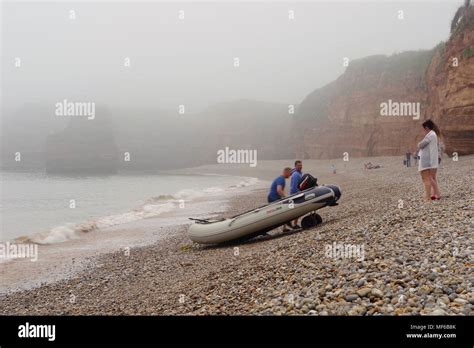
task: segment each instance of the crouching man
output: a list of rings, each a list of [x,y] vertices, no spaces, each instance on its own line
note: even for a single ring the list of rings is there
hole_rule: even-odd
[[[291,175],[291,167],[287,167],[283,169],[282,175],[281,175],[274,179],[271,185],[270,190],[270,191],[267,198],[269,203],[279,200],[285,197],[285,192],[284,192],[286,181]],[[283,227],[283,232],[286,232],[291,230],[286,226],[292,226],[288,224]]]
[[[301,181],[302,177],[302,170],[303,166],[301,160],[297,160],[296,162],[295,160],[295,166],[293,170],[292,171],[290,182],[290,195],[296,194],[300,191],[298,186]],[[299,229],[302,227],[298,225],[298,218],[292,221],[292,226],[290,226],[294,229]]]

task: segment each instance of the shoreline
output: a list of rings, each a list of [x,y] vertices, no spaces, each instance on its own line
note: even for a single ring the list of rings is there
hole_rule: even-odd
[[[445,196],[440,202],[421,204],[421,181],[415,168],[403,168],[398,157],[370,158],[373,163],[381,163],[384,168],[366,171],[357,169],[365,159],[354,159],[345,165],[338,163],[338,174],[330,173],[329,161],[303,161],[305,172],[315,173],[322,183],[333,183],[342,185],[342,198],[339,206],[319,210],[324,222],[321,226],[300,232],[284,234],[278,230],[270,231],[270,236],[260,237],[239,245],[203,246],[191,243],[186,235],[186,225],[175,226],[176,233],[147,246],[132,247],[128,256],[121,251],[105,254],[94,259],[94,268],[85,268],[70,278],[31,289],[0,296],[0,313],[5,314],[128,314],[132,315],[219,314],[374,315],[472,315],[473,289],[468,280],[472,267],[472,252],[468,247],[472,241],[472,189],[469,184],[474,156],[463,157],[458,164],[446,161],[440,170],[440,183]],[[266,199],[266,189],[255,188],[233,200],[222,216],[231,216],[250,209]],[[364,246],[364,259],[327,257],[326,248],[334,243]],[[267,172],[273,172],[287,161],[265,161],[260,179],[268,180]],[[203,166],[200,170],[213,170],[212,166]],[[398,208],[400,199],[404,208]]]
[[[17,238],[10,243],[26,243],[38,248],[38,261],[31,262],[30,258],[0,259],[0,274],[3,280],[0,289],[0,297],[5,294],[31,290],[37,287],[69,279],[82,271],[95,266],[96,262],[101,256],[116,252],[159,243],[170,235],[173,235],[189,222],[186,216],[202,217],[203,213],[207,217],[215,216],[224,212],[232,196],[245,194],[249,188],[257,187],[262,184],[254,178],[233,175],[236,184],[215,191],[213,187],[204,187],[202,193],[209,191],[206,195],[202,195],[192,190],[182,190],[166,199],[159,199],[159,203],[163,205],[173,204],[176,208],[169,211],[165,211],[157,216],[141,218],[133,221],[115,224],[106,227],[78,230],[73,237],[67,240],[54,243],[35,243],[33,237],[39,234]],[[186,209],[178,209],[178,201],[183,197]],[[92,222],[86,221],[77,225],[93,226]],[[98,219],[106,220],[107,216]]]
[[[224,195],[229,191],[253,185],[259,181],[255,178],[232,175],[216,175],[217,178],[210,178],[208,174],[164,174],[156,173],[153,177],[148,174],[130,176],[131,181],[126,174],[106,177],[88,177],[48,176],[44,173],[39,176],[35,173],[28,177],[22,177],[18,181],[31,181],[30,190],[37,190],[44,193],[31,197],[15,197],[12,191],[5,193],[4,209],[10,213],[4,217],[4,228],[0,236],[0,243],[8,242],[31,243],[42,245],[58,244],[78,237],[83,234],[145,219],[163,216],[178,211],[182,206],[202,197],[219,199],[219,195]],[[75,200],[67,201],[74,207],[61,205],[68,198],[53,192],[50,206],[39,206],[37,211],[23,208],[19,205],[15,206],[17,200],[21,202],[40,201],[49,199],[45,188],[57,184],[65,186],[64,191],[70,190],[74,192]],[[4,180],[2,171],[2,184],[16,186],[17,182],[10,175]],[[95,193],[94,189],[101,191],[94,197],[87,196],[87,191]],[[136,190],[121,189],[120,187],[132,187],[136,184],[140,187]],[[83,204],[82,209],[70,210],[75,207],[76,201],[78,205]],[[181,180],[180,176],[189,176],[193,178]],[[107,193],[112,191],[118,191],[114,196]],[[172,180],[169,185],[166,180]],[[32,215],[32,221],[27,222]]]

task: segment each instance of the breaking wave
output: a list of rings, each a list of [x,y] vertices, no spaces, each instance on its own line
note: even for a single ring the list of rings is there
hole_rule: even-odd
[[[63,225],[55,227],[49,230],[37,233],[30,236],[23,236],[16,239],[16,241],[36,243],[39,244],[52,244],[59,243],[79,238],[82,234],[109,227],[128,223],[144,219],[157,217],[165,213],[169,213],[176,209],[184,202],[207,196],[217,196],[238,188],[242,188],[257,184],[260,181],[256,178],[246,178],[237,184],[226,188],[218,187],[212,187],[201,189],[184,189],[172,195],[161,195],[147,199],[141,206],[125,213],[101,217],[79,223],[67,223]]]

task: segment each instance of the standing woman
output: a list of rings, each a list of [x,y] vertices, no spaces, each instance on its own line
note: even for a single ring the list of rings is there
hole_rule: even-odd
[[[425,199],[428,200],[440,199],[440,194],[436,177],[436,173],[438,166],[438,136],[439,130],[433,121],[427,120],[422,125],[425,136],[422,141],[418,145],[419,165],[418,170],[421,175],[425,190]]]
[[[441,133],[439,129],[436,124],[433,123],[434,127],[433,129],[435,132],[437,136],[438,144],[438,168],[441,164],[442,156],[445,151],[445,146],[443,142],[443,138]],[[433,199],[433,195],[438,201],[441,197],[441,194],[439,190],[439,186],[437,178],[437,169],[434,169],[432,180],[434,180],[437,191],[435,192],[433,188],[435,186],[432,186],[431,198]]]

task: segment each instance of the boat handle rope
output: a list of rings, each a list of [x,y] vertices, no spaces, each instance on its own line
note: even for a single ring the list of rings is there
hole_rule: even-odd
[[[240,215],[234,218],[229,222],[228,226],[230,227],[238,218],[249,215],[250,214],[254,214],[258,212],[260,212],[261,209],[257,209],[255,210],[254,210],[250,212]]]
[[[282,201],[276,202],[275,203],[264,206],[265,207],[272,206],[270,205],[277,204],[290,204],[290,201],[294,201],[294,199],[304,196],[305,196],[305,193],[302,193],[298,194],[293,197],[286,197],[286,199]],[[259,208],[250,212],[240,215],[234,218],[230,221],[228,225],[229,227],[239,218],[243,216],[245,216],[249,214],[253,214],[258,212],[263,208]]]

